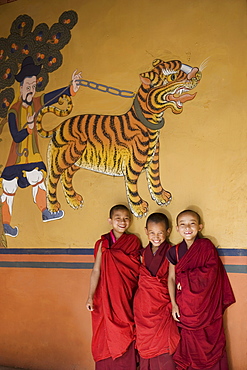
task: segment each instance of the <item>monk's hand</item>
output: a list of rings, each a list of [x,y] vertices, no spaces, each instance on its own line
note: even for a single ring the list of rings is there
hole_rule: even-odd
[[[28,112],[27,117],[27,122],[28,128],[32,130],[34,127],[34,121],[35,113],[32,115],[31,116]]]
[[[86,303],[86,307],[88,311],[93,311],[94,309],[93,304],[93,300],[90,298],[89,297]]]
[[[77,73],[77,70],[75,70],[72,75],[72,79],[71,83],[73,88],[74,93],[76,93],[79,89],[80,85],[79,85],[77,80],[80,80],[81,78],[81,74],[82,72]]]
[[[182,288],[180,283],[178,283],[177,286],[177,290],[181,290]]]
[[[179,309],[177,304],[173,304],[172,307],[172,315],[174,320],[178,322],[181,320],[179,320],[180,316]]]

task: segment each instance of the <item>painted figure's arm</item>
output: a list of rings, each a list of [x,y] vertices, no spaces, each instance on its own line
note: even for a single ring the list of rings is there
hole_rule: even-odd
[[[93,302],[93,298],[99,281],[100,275],[101,262],[102,254],[101,245],[100,245],[97,253],[93,269],[91,275],[90,281],[90,285],[88,297],[86,304],[86,308],[90,311],[93,311],[94,309]]]
[[[76,94],[80,87],[79,83],[78,85],[77,82],[80,78],[81,80],[81,72],[77,73],[77,70],[75,70],[72,75],[71,86],[71,87],[73,91],[71,91],[71,95],[74,96]]]
[[[44,105],[51,105],[57,103],[59,98],[63,95],[74,96],[76,94],[80,87],[80,85],[77,85],[77,80],[81,79],[81,72],[77,73],[77,70],[75,70],[72,75],[72,78],[71,83],[69,86],[61,88],[51,92],[44,95]]]
[[[8,116],[9,129],[14,142],[19,143],[23,141],[32,131],[33,125],[34,125],[33,120],[33,116],[31,116],[28,114],[27,118],[27,122],[25,128],[23,128],[20,130],[18,130],[16,119],[16,116],[14,112],[10,112]]]
[[[168,284],[168,288],[172,306],[172,315],[175,321],[180,321],[179,319],[180,315],[178,306],[176,302],[176,291],[175,272],[175,265],[174,265],[171,263],[169,263],[169,267]]]
[[[55,90],[44,95],[43,94],[44,104],[45,106],[49,106],[58,102],[59,98],[63,95],[66,95],[71,96],[70,87],[71,86],[66,86],[68,87],[65,87]]]

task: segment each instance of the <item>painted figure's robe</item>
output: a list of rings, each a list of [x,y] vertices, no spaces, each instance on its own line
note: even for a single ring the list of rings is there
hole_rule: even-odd
[[[214,245],[206,238],[197,238],[187,252],[185,242],[170,249],[167,256],[171,263],[175,264],[176,284],[181,283],[181,290],[176,290],[176,301],[179,307],[180,315],[180,321],[178,324],[181,330],[181,339],[173,358],[179,369],[201,369],[224,370],[228,369],[225,347],[225,336],[223,326],[223,314],[226,308],[236,301],[234,296],[228,277]],[[180,249],[185,251],[185,254],[181,257]],[[174,257],[178,262],[174,263]]]
[[[45,172],[46,174],[46,167],[41,157],[38,142],[38,136],[36,124],[30,134],[27,124],[27,112],[31,115],[35,113],[37,114],[42,107],[51,105],[57,103],[59,98],[64,94],[70,96],[72,95],[71,91],[71,87],[65,87],[40,96],[33,98],[32,105],[27,108],[23,108],[21,100],[12,105],[8,115],[9,129],[13,140],[11,146],[6,165],[2,173],[1,178],[10,181],[17,177],[18,179],[18,186],[24,188],[30,185],[25,174],[26,171],[31,171],[36,168]]]
[[[102,236],[100,240],[96,242],[95,249],[95,257],[101,242],[102,254],[100,279],[94,297],[94,310],[92,314],[93,335],[92,342],[92,351],[93,357],[96,363],[96,369],[104,369],[107,362],[107,369],[117,369],[136,370],[135,348],[134,344],[135,338],[135,332],[133,312],[133,298],[137,288],[140,263],[139,256],[139,252],[141,247],[139,239],[134,235],[125,233],[116,241],[112,243],[112,232]]]
[[[179,336],[177,326],[172,317],[171,310],[171,304],[167,285],[168,273],[168,261],[166,258],[166,254],[170,246],[167,242],[163,242],[160,246],[155,255],[153,255],[150,243],[143,251],[143,262],[140,268],[140,272],[138,288],[134,301],[134,312],[137,336],[136,343],[140,358],[140,369],[160,370],[167,369],[165,370],[175,369],[175,365],[171,356],[174,352],[177,346],[179,340]]]

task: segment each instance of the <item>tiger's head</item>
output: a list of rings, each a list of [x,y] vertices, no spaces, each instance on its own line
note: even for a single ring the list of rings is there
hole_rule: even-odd
[[[171,108],[174,113],[178,114],[182,112],[183,108],[183,104],[187,101],[194,99],[197,93],[191,94],[187,93],[197,86],[202,77],[202,74],[197,67],[191,67],[188,65],[184,64],[177,60],[166,62],[156,58],[153,63],[153,68],[151,71],[140,74],[141,82],[147,87],[148,91],[147,99],[146,100],[147,108],[151,113],[158,114],[165,111],[167,108]]]

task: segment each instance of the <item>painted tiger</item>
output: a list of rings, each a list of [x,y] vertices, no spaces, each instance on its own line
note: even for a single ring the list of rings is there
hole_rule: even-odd
[[[82,207],[83,199],[81,195],[75,192],[72,183],[73,175],[81,168],[87,169],[114,176],[124,176],[128,203],[133,214],[138,218],[148,213],[148,203],[139,196],[137,185],[138,179],[142,171],[146,172],[148,186],[152,199],[160,206],[169,204],[172,198],[171,193],[162,188],[160,179],[159,160],[159,136],[160,130],[164,125],[164,111],[169,107],[175,115],[181,113],[185,102],[194,99],[196,93],[192,94],[187,93],[196,87],[202,77],[202,73],[197,67],[193,68],[177,60],[165,62],[157,58],[153,63],[153,70],[140,74],[141,84],[130,108],[125,114],[113,116],[109,115],[87,114],[78,115],[67,119],[54,129],[47,131],[42,128],[41,119],[38,119],[37,128],[40,135],[44,137],[52,137],[49,145],[47,158],[48,162],[47,189],[47,207],[52,212],[56,212],[61,208],[57,198],[57,185],[60,178],[66,199],[69,205],[75,209]],[[71,107],[70,97],[67,97],[70,107]]]

